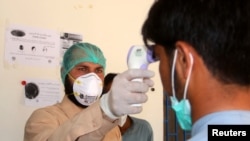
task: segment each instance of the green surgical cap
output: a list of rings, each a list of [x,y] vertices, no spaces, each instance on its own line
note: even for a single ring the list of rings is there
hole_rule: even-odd
[[[84,43],[80,42],[82,43],[77,43],[71,46],[65,53],[63,59],[61,73],[61,78],[63,83],[65,83],[65,78],[68,73],[78,64],[84,62],[90,62],[101,65],[105,70],[106,64],[106,60],[101,50],[96,46],[92,44],[88,43]]]

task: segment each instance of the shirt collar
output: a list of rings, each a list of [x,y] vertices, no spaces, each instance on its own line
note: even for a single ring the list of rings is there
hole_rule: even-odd
[[[81,111],[83,108],[79,107],[76,105],[71,101],[70,100],[66,95],[63,97],[63,98],[62,102],[59,104],[62,109],[69,118],[71,118]]]

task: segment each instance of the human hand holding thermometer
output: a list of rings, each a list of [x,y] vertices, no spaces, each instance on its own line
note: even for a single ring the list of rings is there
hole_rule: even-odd
[[[149,64],[154,62],[157,61],[154,57],[153,59],[153,54],[152,50],[147,49],[145,46],[139,45],[133,45],[129,50],[127,57],[127,64],[129,69],[147,69]],[[143,80],[142,78],[138,78],[136,79],[131,80],[133,81],[137,81],[142,82]],[[134,104],[131,106],[141,106],[141,104]]]

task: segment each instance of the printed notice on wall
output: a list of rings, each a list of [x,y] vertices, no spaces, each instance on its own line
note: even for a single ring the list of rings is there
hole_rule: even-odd
[[[61,50],[60,56],[63,57],[63,56],[67,49],[68,49],[73,45],[75,44],[83,41],[82,36],[81,34],[70,33],[66,32],[61,32],[60,38],[60,42]]]
[[[43,79],[27,79],[23,82],[24,84],[25,103],[26,106],[31,106],[42,107],[52,105],[60,102],[61,100],[62,95],[60,82],[58,81],[49,80]]]
[[[57,67],[60,63],[59,64],[60,54],[60,34],[54,31],[43,29],[18,25],[10,25],[10,26],[6,28],[5,39],[5,59],[7,63],[14,64],[18,64],[34,66],[49,67]]]

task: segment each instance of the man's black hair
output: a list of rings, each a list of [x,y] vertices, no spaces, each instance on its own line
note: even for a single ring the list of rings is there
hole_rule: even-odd
[[[114,77],[118,74],[116,73],[109,73],[105,76],[104,81],[102,94],[107,93],[109,90],[108,85],[111,84],[112,84]]]
[[[154,3],[149,12],[146,20],[143,25],[142,30],[143,39],[146,45],[150,42],[164,46],[165,50],[168,55],[172,54],[175,47],[175,43],[178,41],[185,41],[193,47],[203,60],[206,66],[211,73],[216,78],[222,82],[229,84],[250,85],[250,0],[227,0],[225,1],[219,0],[159,0]]]

